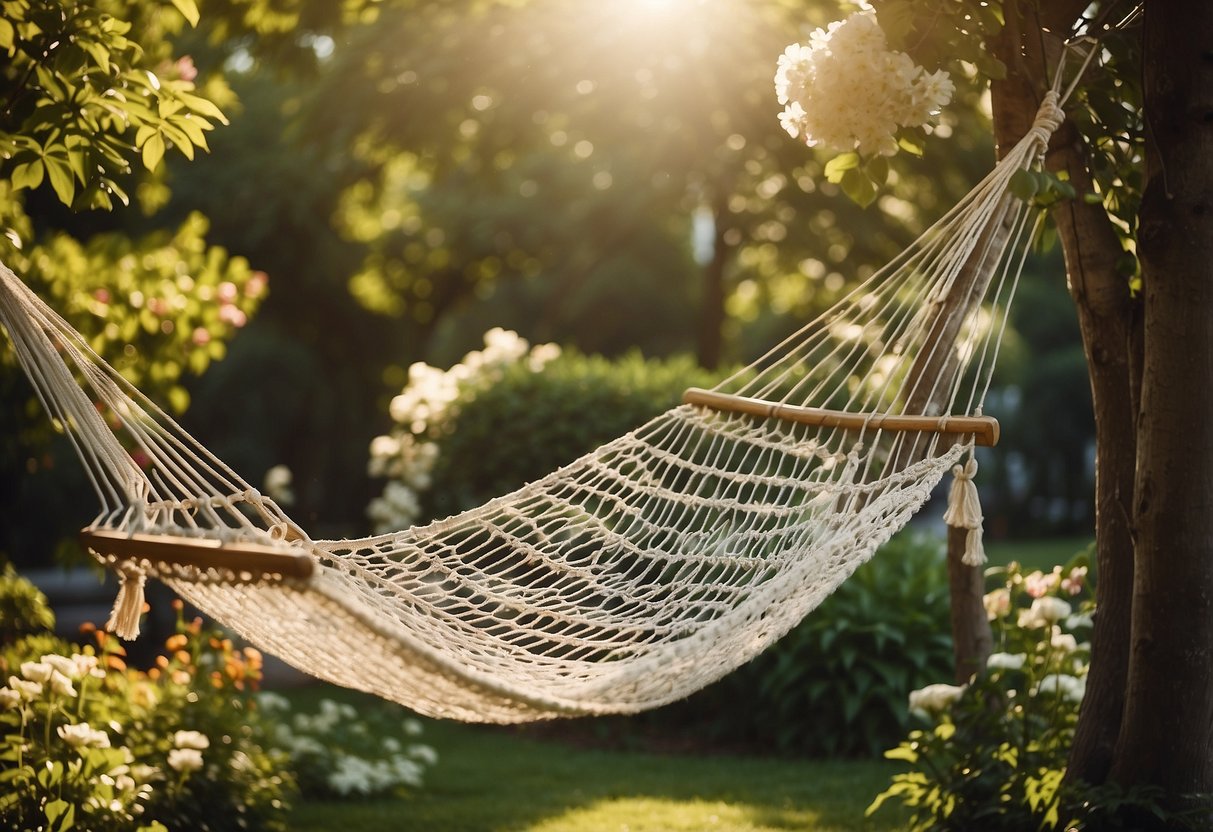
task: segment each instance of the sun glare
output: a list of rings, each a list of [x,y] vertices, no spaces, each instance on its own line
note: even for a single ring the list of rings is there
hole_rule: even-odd
[[[629,0],[629,3],[636,12],[644,14],[657,15],[668,14],[677,10],[679,6],[686,6],[686,0]]]

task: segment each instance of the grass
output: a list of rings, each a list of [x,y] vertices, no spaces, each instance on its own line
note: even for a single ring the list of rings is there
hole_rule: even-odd
[[[985,541],[985,549],[991,564],[1004,565],[1014,560],[1029,569],[1049,570],[1055,565],[1064,565],[1076,555],[1088,549],[1094,540],[1090,536],[1070,538],[1050,538],[1035,540]]]
[[[722,832],[847,832],[903,829],[905,818],[894,809],[884,808],[873,819],[864,819],[863,811],[899,767],[883,761],[814,761],[708,755],[691,756],[594,749],[528,736],[525,731],[427,721],[422,740],[437,748],[440,758],[421,790],[401,798],[338,802],[304,801],[298,804],[288,826],[295,832],[333,832],[339,830],[382,832],[673,832],[710,830]],[[299,691],[291,695],[298,707],[309,708],[316,697],[330,696],[370,708],[378,701],[326,687]]]

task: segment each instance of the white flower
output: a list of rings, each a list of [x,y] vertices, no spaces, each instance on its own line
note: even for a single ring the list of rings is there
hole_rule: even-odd
[[[290,711],[290,703],[288,699],[274,692],[265,691],[257,694],[256,701],[265,713],[281,713]]]
[[[438,760],[438,754],[435,749],[430,746],[421,744],[416,744],[409,747],[408,753],[410,757],[426,765],[432,766],[436,764]]]
[[[1065,653],[1074,652],[1078,646],[1076,639],[1073,635],[1066,633],[1062,633],[1059,628],[1055,627],[1051,640],[1051,646]]]
[[[8,687],[4,687],[0,689],[0,710],[8,710],[17,708],[20,704],[22,700],[22,696],[18,691]]]
[[[983,605],[986,611],[988,619],[992,621],[1008,613],[1010,609],[1010,592],[1005,588],[998,588],[983,596]]]
[[[109,736],[103,731],[93,729],[86,723],[73,724],[62,725],[57,728],[57,735],[68,745],[76,748],[83,747],[110,748]]]
[[[98,660],[96,656],[76,653],[72,655],[71,659],[76,668],[76,674],[75,678],[84,678],[90,676],[97,678],[104,678],[105,672],[98,665]]]
[[[1026,660],[1025,654],[1011,654],[1003,652],[992,653],[988,658],[986,665],[988,669],[994,669],[1017,670],[1022,668]]]
[[[918,690],[912,691],[909,695],[909,707],[911,711],[919,713],[932,713],[944,710],[959,698],[967,687],[966,685],[932,684]]]
[[[791,44],[778,59],[774,81],[777,101],[786,107],[780,117],[782,126],[794,136],[801,136],[808,146],[822,145],[840,151],[855,149],[866,155],[896,153],[897,144],[894,135],[899,128],[922,125],[949,102],[955,89],[946,71],[928,72],[903,53],[891,51],[872,10],[853,14],[811,34],[809,45]]]
[[[279,464],[268,469],[264,477],[263,487],[266,494],[273,500],[281,505],[289,506],[293,503],[295,498],[292,486],[293,475],[288,466]]]
[[[203,764],[203,759],[200,750],[193,748],[174,748],[168,753],[167,762],[169,767],[176,771],[183,772],[195,771],[201,768]]]
[[[1094,622],[1092,616],[1086,613],[1076,613],[1066,618],[1063,625],[1068,629],[1072,630],[1087,627],[1092,627]]]
[[[64,676],[71,680],[79,678],[80,674],[78,666],[74,660],[60,655],[52,654],[48,654],[41,657],[41,662],[50,666]]]
[[[1037,688],[1037,693],[1052,693],[1057,694],[1072,702],[1080,702],[1085,694],[1086,683],[1085,678],[1080,678],[1064,674],[1050,674],[1041,680]]]
[[[76,691],[73,686],[71,679],[56,670],[52,672],[49,682],[50,689],[53,693],[64,696],[76,696]]]
[[[179,730],[174,733],[174,738],[173,742],[174,746],[180,749],[187,749],[204,750],[209,747],[210,743],[209,738],[204,734],[200,732],[191,730]]]
[[[1030,610],[1039,618],[1047,623],[1052,624],[1070,615],[1072,611],[1071,605],[1062,599],[1051,596],[1034,599]]]
[[[43,691],[43,687],[40,682],[32,681],[14,676],[10,676],[9,681],[9,686],[16,691],[24,701],[31,701],[41,695]]]
[[[51,665],[45,662],[31,662],[23,662],[20,667],[21,673],[24,678],[29,681],[41,684],[48,682],[54,669]]]

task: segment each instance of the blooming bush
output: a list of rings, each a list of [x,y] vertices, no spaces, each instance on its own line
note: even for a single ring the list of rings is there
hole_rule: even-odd
[[[419,519],[422,512],[420,495],[430,487],[432,473],[439,454],[438,440],[448,433],[458,413],[457,403],[467,391],[488,385],[500,377],[508,367],[520,365],[535,373],[560,353],[559,346],[548,344],[533,347],[514,332],[495,327],[484,334],[484,350],[471,352],[447,371],[419,362],[410,366],[407,386],[391,401],[390,414],[395,426],[389,434],[375,437],[370,446],[369,474],[389,478],[381,496],[371,501],[367,511],[378,533],[409,527]]]
[[[906,687],[922,684],[947,673],[952,663],[952,643],[948,627],[947,574],[940,540],[904,532],[882,547],[872,560],[861,567],[800,624],[761,655],[702,692],[653,714],[656,730],[675,724],[686,733],[728,743],[754,743],[786,753],[829,756],[877,756],[904,735],[911,725],[905,694]],[[748,702],[747,708],[736,708],[738,700]]]
[[[810,35],[809,45],[791,44],[779,59],[775,82],[778,103],[786,105],[780,117],[781,124],[794,137],[801,137],[809,147],[820,146],[837,151],[855,150],[862,155],[892,156],[898,149],[896,134],[900,128],[921,126],[949,102],[955,88],[946,71],[927,72],[903,52],[890,51],[874,11],[858,12]]]
[[[271,734],[274,742],[287,751],[301,791],[306,796],[316,798],[371,796],[398,793],[421,786],[425,769],[437,763],[438,753],[430,746],[414,741],[422,732],[420,721],[410,718],[400,722],[389,707],[361,711],[348,704],[326,699],[320,700],[318,713],[291,712],[288,700],[271,692],[257,697],[261,709],[276,721]]]
[[[166,651],[146,673],[126,666],[122,645],[103,632],[94,632],[95,644],[79,648],[46,634],[27,635],[3,649],[0,659],[0,728],[0,827],[13,829],[154,830],[262,830],[284,828],[286,799],[294,787],[290,775],[281,773],[286,756],[266,747],[261,738],[264,732],[248,700],[260,676],[260,657],[254,650],[239,650],[218,634],[204,631],[199,620],[187,623],[179,617],[178,632],[166,642]],[[17,580],[5,580],[0,595],[6,595]]]
[[[912,830],[1004,830],[1084,828],[1082,817],[1062,818],[1066,811],[1090,802],[1075,794],[1063,794],[1062,785],[1066,756],[1072,741],[1079,705],[1085,693],[1092,605],[1086,585],[1087,571],[1083,555],[1067,568],[1025,573],[1017,564],[992,572],[1004,580],[984,598],[997,650],[967,685],[933,684],[909,694],[910,709],[927,723],[885,756],[910,764],[910,771],[894,776],[892,784],[869,808],[869,814],[893,798],[912,808]],[[1064,818],[1070,825],[1058,826]]]

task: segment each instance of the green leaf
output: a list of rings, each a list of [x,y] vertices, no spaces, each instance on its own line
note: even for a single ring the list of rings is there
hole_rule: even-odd
[[[45,160],[46,171],[49,176],[52,186],[61,202],[70,206],[75,195],[75,179],[69,162],[65,157],[48,155]]]
[[[919,157],[924,156],[925,150],[925,145],[922,136],[916,135],[909,134],[899,137],[898,144],[901,149],[914,156]]]
[[[884,753],[885,758],[891,760],[900,760],[912,764],[916,763],[919,758],[919,753],[905,743],[895,748],[889,750]]]
[[[887,157],[881,155],[877,155],[868,161],[864,168],[866,173],[876,186],[882,186],[887,182],[889,171],[889,165]]]
[[[15,30],[11,22],[0,17],[0,48],[10,52],[14,45]]]
[[[58,799],[47,803],[44,809],[48,823],[48,828],[61,832],[65,832],[74,826],[74,814],[75,806],[64,800]]]
[[[154,171],[159,165],[164,156],[165,146],[163,138],[160,134],[156,133],[149,137],[144,143],[142,147],[142,157],[144,165],[149,171]]]
[[[38,187],[44,179],[44,165],[40,159],[26,164],[17,165],[14,169],[11,180],[14,189],[28,188],[32,190]]]
[[[1025,201],[1029,201],[1033,199],[1040,189],[1040,182],[1034,172],[1026,169],[1022,169],[1015,172],[1009,183],[1009,189],[1013,195]]]
[[[860,156],[854,151],[838,155],[826,163],[824,170],[827,180],[832,183],[838,183],[842,181],[846,172],[857,169],[860,163]]]
[[[192,27],[196,27],[199,21],[199,12],[196,3],[192,0],[172,0],[173,4],[189,23]]]
[[[841,185],[845,194],[861,207],[867,207],[876,199],[877,189],[875,183],[862,171],[856,168],[846,171],[842,178]]]

